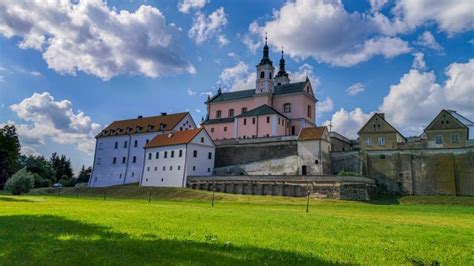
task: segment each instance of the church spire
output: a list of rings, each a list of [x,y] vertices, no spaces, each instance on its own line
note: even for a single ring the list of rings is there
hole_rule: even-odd
[[[284,77],[282,76],[288,77],[288,74],[285,69],[285,63],[283,47],[282,46],[281,57],[279,64],[279,70],[277,74],[277,77]]]
[[[274,63],[270,60],[269,55],[269,48],[267,44],[267,33],[265,33],[265,44],[263,48],[263,55],[261,60],[259,64],[259,65],[263,65],[268,64],[272,65]]]

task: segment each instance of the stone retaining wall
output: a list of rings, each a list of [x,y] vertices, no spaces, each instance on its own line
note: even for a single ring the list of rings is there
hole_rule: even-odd
[[[318,197],[323,198],[350,200],[368,200],[376,193],[376,189],[374,180],[362,177],[338,176],[219,176],[205,177],[189,176],[187,182],[187,187],[195,189],[237,194],[258,195],[265,195],[299,197],[307,196],[308,192]]]

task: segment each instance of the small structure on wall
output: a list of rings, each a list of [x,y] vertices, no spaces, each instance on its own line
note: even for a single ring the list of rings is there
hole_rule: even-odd
[[[469,139],[474,139],[474,122],[471,121],[453,110],[442,110],[424,130],[424,135],[426,138],[428,148],[454,148],[467,147],[469,143]]]
[[[145,147],[145,161],[143,175],[140,181],[140,186],[177,187],[185,187],[187,176],[192,176],[196,175],[203,176],[208,176],[213,175],[215,151],[215,145],[205,129],[199,128],[194,130],[171,132],[167,134],[158,135],[149,142]]]
[[[384,113],[375,113],[362,128],[358,132],[361,150],[384,150],[397,149],[400,143],[405,143],[407,140],[398,130],[385,120],[385,116]]]

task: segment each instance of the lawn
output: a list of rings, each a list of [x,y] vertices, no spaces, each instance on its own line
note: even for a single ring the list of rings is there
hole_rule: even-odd
[[[0,265],[120,265],[143,264],[289,265],[354,264],[401,265],[426,265],[439,263],[445,265],[474,265],[474,198],[464,197],[417,197],[391,198],[370,202],[351,202],[311,199],[309,213],[306,213],[306,199],[263,196],[251,196],[216,194],[215,206],[211,207],[212,193],[182,189],[148,189],[133,187],[110,189],[103,200],[104,190],[82,189],[77,199],[75,189],[63,190],[60,197],[47,190],[34,191],[35,195],[17,196],[0,195]],[[147,199],[152,191],[150,204]]]

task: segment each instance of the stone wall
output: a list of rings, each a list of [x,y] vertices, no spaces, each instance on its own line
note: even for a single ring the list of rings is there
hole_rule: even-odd
[[[465,195],[474,196],[474,148],[461,148],[457,149],[422,149],[400,150],[371,151],[351,152],[340,152],[331,154],[333,173],[343,170],[359,173],[367,177],[375,179],[379,188],[383,191],[394,193],[416,195]]]
[[[187,186],[191,188],[212,191],[237,194],[266,195],[301,197],[307,196],[308,192],[312,195],[317,197],[324,198],[351,200],[369,200],[376,192],[376,188],[374,180],[362,177],[353,177],[347,176],[343,177],[337,176],[270,176],[234,176],[188,177]]]

